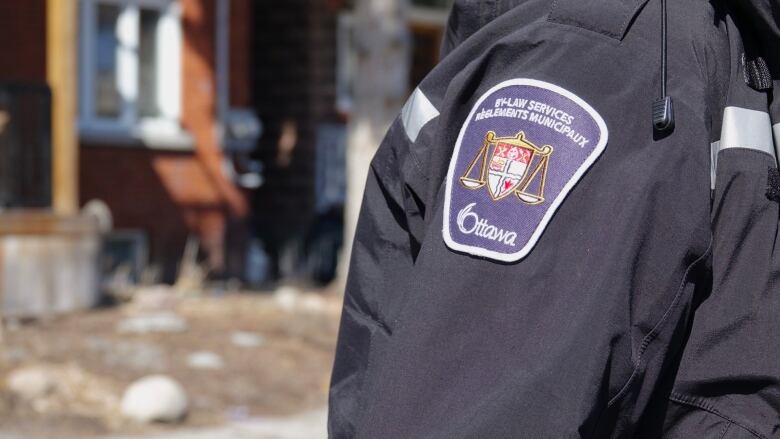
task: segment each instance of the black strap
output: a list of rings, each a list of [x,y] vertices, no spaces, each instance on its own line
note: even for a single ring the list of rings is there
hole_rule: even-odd
[[[762,57],[758,56],[750,58],[745,54],[743,54],[741,59],[743,68],[744,78],[747,85],[758,91],[762,91],[771,90],[773,87],[772,77],[766,61]]]
[[[633,19],[648,0],[555,0],[548,21],[574,26],[590,30],[620,40],[624,37]]]

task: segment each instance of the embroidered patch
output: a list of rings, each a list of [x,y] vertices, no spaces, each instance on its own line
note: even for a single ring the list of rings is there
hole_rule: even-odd
[[[557,209],[574,186],[605,149],[608,137],[608,130],[602,118],[591,106],[574,94],[553,84],[531,79],[513,79],[495,86],[480,98],[461,129],[449,168],[445,197],[443,236],[446,243],[453,250],[506,262],[516,262],[527,256],[538,240]]]

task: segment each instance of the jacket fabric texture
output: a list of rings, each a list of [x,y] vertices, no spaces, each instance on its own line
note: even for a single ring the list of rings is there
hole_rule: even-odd
[[[352,254],[330,394],[329,434],[332,439],[581,438],[680,438],[757,439],[780,438],[780,180],[772,128],[780,139],[780,98],[774,99],[780,76],[780,3],[776,0],[675,0],[668,3],[668,94],[673,100],[675,126],[660,132],[652,125],[652,103],[661,96],[662,77],[662,0],[458,0],[446,30],[442,61],[418,86],[388,132],[372,162]]]

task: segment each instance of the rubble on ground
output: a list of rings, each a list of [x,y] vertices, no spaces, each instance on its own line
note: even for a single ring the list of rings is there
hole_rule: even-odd
[[[55,415],[70,414],[97,418],[111,425],[116,424],[118,411],[117,391],[111,382],[86,371],[74,363],[65,365],[36,365],[21,367],[10,372],[6,379],[6,389],[17,399],[17,403],[26,405],[37,413]]]
[[[254,333],[238,331],[231,334],[230,339],[232,344],[236,346],[247,348],[253,348],[262,346],[266,343],[266,339],[262,335]]]
[[[128,368],[139,371],[162,371],[168,366],[169,362],[167,354],[159,344],[149,342],[141,340],[117,340],[102,336],[88,336],[85,341],[86,348],[95,353],[99,354],[102,359],[104,365],[111,367],[121,367]]]
[[[144,314],[128,317],[121,321],[117,325],[117,332],[128,334],[143,334],[159,332],[165,332],[169,333],[186,331],[188,326],[184,319],[172,312],[156,312],[154,313]]]
[[[292,299],[286,306],[271,294],[184,295],[155,287],[129,299],[118,306],[41,320],[19,321],[0,344],[0,412],[0,438],[4,433],[19,438],[80,438],[119,435],[142,436],[223,426],[259,418],[284,418],[322,407],[326,402],[341,300],[337,295],[323,295],[291,289],[285,294]],[[186,388],[187,416],[172,424],[140,423],[122,415],[122,392],[138,379],[150,375],[166,375]]]
[[[187,365],[193,369],[216,370],[223,369],[225,365],[221,356],[213,352],[207,351],[201,351],[190,354],[187,358]]]

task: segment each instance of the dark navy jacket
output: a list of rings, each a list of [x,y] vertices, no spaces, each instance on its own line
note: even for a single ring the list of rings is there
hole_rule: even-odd
[[[661,0],[462,0],[454,4],[440,65],[419,85],[390,129],[372,163],[353,250],[330,396],[329,434],[332,439],[581,438],[780,438],[780,243],[778,233],[780,186],[772,129],[780,120],[780,98],[773,99],[780,73],[777,22],[780,12],[778,0],[670,0],[668,7],[668,94],[673,98],[675,127],[659,132],[652,125],[652,102],[659,98],[662,79]]]

